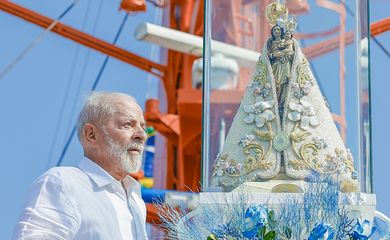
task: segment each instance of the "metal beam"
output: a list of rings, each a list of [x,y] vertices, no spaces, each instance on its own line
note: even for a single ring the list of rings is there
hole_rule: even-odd
[[[81,44],[87,47],[91,48],[139,68],[155,75],[161,78],[164,74],[166,70],[166,67],[134,54],[121,48],[80,31],[64,24],[58,23],[53,29],[52,31],[63,36]],[[9,1],[5,0],[0,0],[0,9],[6,12],[21,18],[46,29],[53,21],[53,20]],[[307,47],[303,50],[309,59],[312,59],[319,56],[336,49],[339,47],[339,36]],[[371,24],[371,35],[375,36],[390,30],[390,18],[387,18]],[[348,32],[346,35],[346,45],[353,42],[353,32]]]
[[[161,78],[165,75],[166,67],[160,64],[151,61],[145,58],[139,56],[93,36],[85,33],[74,28],[59,22],[55,26],[52,31],[62,36],[72,40],[82,45],[100,52],[134,66],[140,69],[155,75]],[[0,9],[10,14],[18,17],[44,28],[48,28],[49,26],[54,20],[16,4],[6,0],[0,0]]]
[[[308,59],[312,59],[339,48],[339,36],[338,36],[331,39],[318,43],[314,44],[303,49],[303,51],[306,55]],[[381,20],[370,25],[370,30],[371,36],[376,36],[380,34],[390,30],[390,17]],[[352,32],[348,32],[346,33],[345,34],[345,45],[348,45],[354,42],[354,33]]]
[[[380,34],[382,33],[390,30],[390,17],[389,17],[387,18],[386,18],[371,24],[370,26],[371,32],[371,36],[375,36]]]

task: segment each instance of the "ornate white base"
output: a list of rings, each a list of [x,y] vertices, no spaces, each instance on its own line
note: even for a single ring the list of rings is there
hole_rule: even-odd
[[[303,190],[306,184],[308,184],[303,181],[299,180],[268,180],[270,181],[258,182],[246,182],[234,189],[233,192],[246,192],[267,193],[303,193]]]
[[[290,199],[296,199],[298,204],[303,204],[303,193],[279,192],[278,193],[262,192],[269,188],[265,184],[260,190],[257,184],[251,183],[246,183],[236,189],[235,191],[227,193],[223,192],[204,192],[199,194],[199,204],[227,204],[236,202],[240,197],[240,195],[245,194],[245,199],[247,204],[259,204],[266,205],[277,212],[280,205],[287,202]],[[366,219],[372,222],[375,215],[376,203],[376,198],[375,194],[370,194],[358,192],[353,193],[340,193],[339,198],[339,206],[345,206],[349,213],[351,218],[359,218]],[[253,189],[259,190],[261,191],[253,191]],[[279,186],[277,185],[272,187]]]

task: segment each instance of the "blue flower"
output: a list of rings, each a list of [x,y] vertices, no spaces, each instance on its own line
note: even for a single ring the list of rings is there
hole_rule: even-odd
[[[334,232],[331,226],[328,224],[324,222],[320,222],[322,223],[316,224],[316,225],[312,230],[308,239],[309,240],[332,240],[334,235]]]
[[[244,215],[244,224],[243,229],[244,229],[242,233],[246,238],[253,238],[257,234],[259,230],[267,224],[268,215],[268,211],[266,207],[260,206],[252,206],[248,208],[247,208]]]
[[[352,233],[350,236],[351,236],[353,240],[365,240],[369,239],[374,232],[375,232],[376,228],[374,227],[371,228],[371,226],[370,222],[367,220],[365,220],[361,225],[360,220],[358,220]],[[371,229],[371,232],[370,230]]]

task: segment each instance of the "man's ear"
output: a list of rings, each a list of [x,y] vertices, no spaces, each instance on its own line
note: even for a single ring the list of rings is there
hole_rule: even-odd
[[[83,137],[85,142],[91,144],[93,147],[96,143],[97,139],[96,133],[97,135],[97,130],[96,126],[90,123],[85,123],[83,127]]]

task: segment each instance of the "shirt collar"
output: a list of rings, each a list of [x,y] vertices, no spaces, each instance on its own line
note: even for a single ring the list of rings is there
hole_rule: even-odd
[[[118,181],[114,178],[100,166],[99,165],[88,158],[84,156],[81,160],[78,166],[81,170],[85,172],[96,184],[99,187],[103,187],[116,181]]]
[[[111,176],[111,175],[95,162],[84,156],[81,160],[78,166],[78,167],[83,171],[95,182],[98,187],[102,187],[114,183],[119,184],[121,183]],[[133,191],[140,195],[140,190],[141,188],[139,183],[134,179],[130,176],[128,175],[121,181],[123,182],[123,186],[125,190],[128,194]]]
[[[134,192],[138,195],[140,196],[141,187],[138,181],[137,181],[133,178],[131,176],[127,175],[122,181],[123,186],[125,190],[128,195],[132,192]]]

